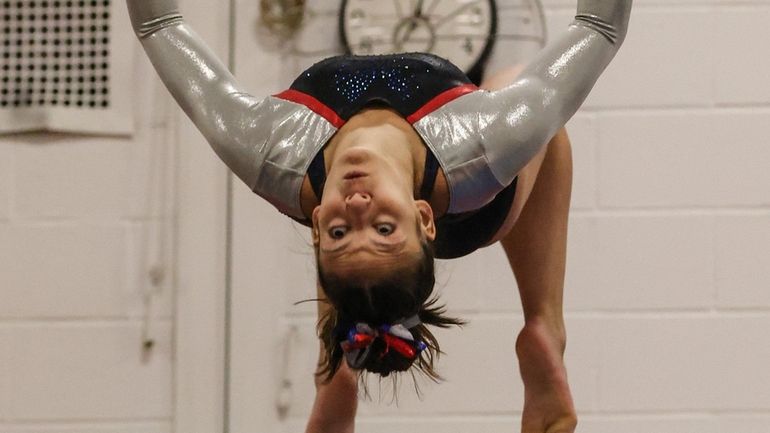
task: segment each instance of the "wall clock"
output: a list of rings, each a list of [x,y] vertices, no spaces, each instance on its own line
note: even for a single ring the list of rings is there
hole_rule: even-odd
[[[272,38],[287,68],[287,76],[293,76],[320,60],[344,52],[356,54],[382,54],[409,51],[428,51],[448,59],[459,66],[478,84],[484,73],[524,63],[546,43],[546,31],[543,10],[540,0],[266,0],[262,0],[262,14],[267,10],[278,11],[267,18],[296,22],[296,12],[300,10],[301,20],[290,34],[265,29],[257,36],[260,43],[268,43]]]
[[[429,52],[449,60],[470,76],[480,75],[484,64],[491,53],[497,31],[497,6],[495,0],[343,0],[340,9],[340,33],[343,44],[349,53],[357,55],[371,55],[404,52]]]

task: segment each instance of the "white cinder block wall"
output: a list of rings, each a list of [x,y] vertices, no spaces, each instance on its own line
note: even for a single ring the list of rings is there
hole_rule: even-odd
[[[578,431],[597,433],[687,433],[770,432],[770,246],[770,58],[769,1],[699,0],[636,0],[631,29],[625,46],[568,128],[573,141],[575,170],[565,302],[568,331],[567,362],[580,421]],[[493,247],[461,261],[443,265],[444,297],[451,310],[472,321],[466,331],[443,333],[448,358],[442,363],[447,382],[432,388],[423,404],[408,398],[400,408],[382,410],[375,405],[364,405],[366,433],[393,431],[390,422],[401,413],[403,432],[420,425],[443,433],[516,431],[522,400],[512,349],[516,331],[522,324],[519,304],[501,250]],[[551,35],[561,32],[574,15],[574,1],[544,0]]]
[[[570,126],[576,163],[565,304],[569,337],[567,358],[581,423],[580,432],[770,432],[770,305],[770,80],[770,32],[764,23],[770,18],[770,1],[636,0],[631,30],[623,49]],[[561,30],[571,18],[574,1],[545,0],[551,35]],[[494,310],[481,306],[476,321],[497,321]]]
[[[631,31],[622,51],[571,125],[576,167],[566,295],[569,338],[567,359],[583,432],[770,433],[770,207],[770,63],[768,59],[770,0],[637,0]],[[140,348],[148,267],[174,254],[163,245],[168,208],[158,203],[164,183],[163,154],[172,156],[166,98],[142,60],[136,73],[138,132],[132,140],[37,134],[0,138],[0,432],[170,433],[173,424],[172,297],[168,287],[153,300],[151,333],[158,342],[150,356],[143,359]],[[520,327],[520,311],[499,250],[488,249],[464,261],[444,265],[445,301],[474,323],[465,333],[447,334],[446,351],[498,376],[508,389],[496,395],[496,382],[449,368],[441,399],[395,410],[406,426],[441,422],[444,433],[512,431],[522,401],[515,377],[515,363],[481,363],[495,346],[489,334]],[[574,0],[545,0],[551,34],[562,31],[574,11]],[[364,409],[366,431],[377,431],[378,419]],[[424,410],[438,415],[416,418]],[[498,397],[504,404],[486,404]]]
[[[172,235],[171,229],[174,143],[171,124],[172,105],[146,60],[138,57],[132,81],[137,132],[132,138],[111,138],[37,133],[0,137],[0,433],[166,433],[171,431],[173,406],[172,335]],[[149,271],[157,265],[164,273],[164,281],[156,287],[151,284]],[[151,352],[142,352],[144,330],[156,343]],[[145,327],[145,314],[151,319]]]
[[[570,338],[568,358],[572,375],[580,381],[575,393],[584,432],[770,432],[770,374],[765,366],[770,362],[770,180],[770,77],[767,53],[770,34],[762,23],[770,18],[770,1],[651,1],[638,0],[626,46],[577,119],[575,154],[581,154],[583,139],[594,154],[578,158],[567,284],[567,304]],[[554,24],[567,21],[569,13],[554,9],[550,15]]]

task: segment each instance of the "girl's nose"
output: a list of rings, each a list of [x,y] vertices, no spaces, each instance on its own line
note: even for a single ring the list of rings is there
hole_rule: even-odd
[[[364,210],[368,207],[371,202],[371,197],[369,194],[356,192],[346,198],[345,201],[347,207],[354,210]]]

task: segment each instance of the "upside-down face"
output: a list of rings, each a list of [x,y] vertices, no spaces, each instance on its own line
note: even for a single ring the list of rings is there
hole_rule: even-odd
[[[427,202],[413,199],[412,180],[402,178],[395,162],[375,150],[365,147],[354,146],[341,151],[337,156],[328,174],[321,203],[313,212],[314,241],[319,253],[319,263],[327,273],[333,273],[340,277],[359,279],[377,278],[377,273],[386,273],[412,263],[421,251],[421,239],[432,240],[435,236],[432,210]]]

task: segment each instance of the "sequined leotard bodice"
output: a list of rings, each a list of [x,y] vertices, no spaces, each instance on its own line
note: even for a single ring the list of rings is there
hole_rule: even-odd
[[[374,103],[392,109],[413,125],[448,102],[478,89],[459,69],[449,62],[436,56],[422,53],[409,54],[377,56],[337,56],[319,62],[299,75],[289,89],[274,96],[278,99],[294,103],[298,111],[309,110],[324,118],[333,129],[339,129],[352,117]],[[299,146],[316,151],[300,156],[303,168],[308,159],[313,161],[306,170],[300,170],[299,174],[307,173],[317,197],[321,198],[325,176],[322,148],[326,142],[309,142]],[[430,147],[427,153],[424,181],[420,198],[429,199],[436,173],[440,164]],[[326,133],[305,135],[304,141],[311,141],[317,138],[325,139]]]
[[[317,63],[299,75],[288,90],[275,96],[303,104],[318,112],[338,128],[369,104],[377,102],[384,104],[398,112],[412,124],[440,106],[462,95],[478,90],[462,71],[449,62],[434,55],[421,53],[377,56],[342,56],[332,57]]]
[[[327,72],[324,84],[331,87],[336,79],[349,85],[332,96],[319,92],[302,90],[302,78],[287,92],[261,99],[243,92],[232,75],[183,20],[173,0],[127,0],[133,26],[154,66],[171,93],[225,163],[253,190],[287,215],[301,219],[300,193],[302,182],[314,158],[344,121],[357,110],[367,91],[383,85],[393,98],[390,102],[412,125],[440,165],[447,180],[450,215],[476,211],[488,205],[507,187],[511,185],[519,171],[576,111],[625,38],[632,0],[578,0],[577,16],[566,33],[547,45],[509,87],[493,92],[479,90],[458,81],[437,82],[434,91],[425,93],[428,101],[408,98],[398,91],[412,78],[404,70],[380,68],[375,71],[365,69]]]

